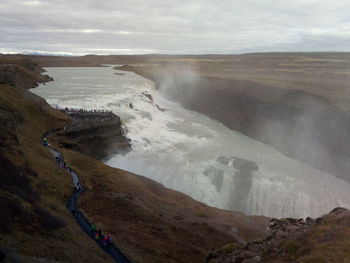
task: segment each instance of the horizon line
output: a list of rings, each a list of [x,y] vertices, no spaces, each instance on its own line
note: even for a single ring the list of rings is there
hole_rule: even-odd
[[[263,51],[255,52],[233,53],[204,53],[200,54],[192,53],[172,54],[170,53],[151,53],[131,54],[133,53],[127,54],[93,54],[95,53],[77,54],[64,53],[62,54],[58,53],[32,52],[26,52],[12,53],[14,52],[6,53],[0,53],[0,55],[7,55],[12,56],[10,55],[33,56],[39,56],[62,57],[73,57],[96,56],[170,56],[174,57],[181,56],[234,56],[256,54],[286,54],[315,53],[350,53],[350,51]]]

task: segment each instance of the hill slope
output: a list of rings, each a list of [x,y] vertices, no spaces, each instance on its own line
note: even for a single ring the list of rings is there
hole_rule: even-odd
[[[43,100],[24,89],[32,86],[36,82],[36,78],[28,82],[21,82],[20,86],[0,85],[0,121],[1,125],[0,136],[0,231],[0,250],[8,261],[17,260],[16,262],[36,262],[40,260],[52,260],[74,262],[79,258],[85,262],[111,262],[108,256],[103,253],[79,228],[71,217],[65,207],[65,203],[71,193],[71,182],[69,177],[58,169],[50,153],[40,145],[40,137],[46,131],[64,125],[68,122],[68,117],[50,108]],[[19,73],[28,71],[20,65],[15,65]]]
[[[309,218],[305,221],[302,219],[293,219],[289,218],[280,220],[276,219],[271,220],[269,224],[270,234],[267,238],[242,246],[235,244],[231,244],[227,245],[221,249],[214,251],[209,255],[207,262],[212,263],[233,263],[240,262],[245,263],[264,262],[268,263],[297,262],[311,263],[315,262],[326,263],[343,263],[350,262],[350,254],[349,250],[350,240],[350,228],[349,224],[350,216],[350,211],[342,208],[336,208],[328,214],[314,220]]]

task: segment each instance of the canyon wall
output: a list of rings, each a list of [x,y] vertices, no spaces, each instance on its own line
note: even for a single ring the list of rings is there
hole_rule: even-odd
[[[123,67],[124,70],[131,70],[156,82],[158,89],[170,98],[181,103],[185,108],[199,112],[219,121],[228,127],[260,141],[271,145],[286,155],[309,164],[314,167],[331,173],[345,180],[350,180],[349,170],[350,166],[350,146],[346,144],[348,131],[350,127],[350,114],[336,106],[323,96],[296,89],[282,89],[266,85],[253,81],[214,77],[209,77],[191,73],[167,72],[145,67]]]

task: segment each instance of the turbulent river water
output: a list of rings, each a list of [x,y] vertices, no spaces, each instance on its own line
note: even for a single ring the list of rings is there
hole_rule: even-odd
[[[127,135],[132,141],[132,151],[125,155],[115,155],[106,160],[106,164],[142,175],[161,183],[167,187],[187,194],[197,200],[219,208],[239,211],[247,214],[263,215],[271,217],[294,217],[319,216],[338,206],[350,208],[350,184],[324,172],[315,169],[305,164],[289,158],[272,147],[256,141],[238,132],[230,130],[219,122],[198,113],[184,109],[177,103],[167,100],[161,91],[155,89],[154,83],[133,73],[117,71],[110,67],[66,68],[47,68],[47,74],[56,79],[31,91],[46,99],[48,103],[70,108],[103,109],[110,110],[121,117],[127,131]]]

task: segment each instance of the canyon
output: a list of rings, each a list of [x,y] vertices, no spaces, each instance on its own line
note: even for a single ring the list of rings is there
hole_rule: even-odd
[[[89,149],[85,146],[90,136],[95,141],[94,135],[79,138],[76,132],[73,138],[68,132],[67,136],[59,135],[50,139],[50,143],[62,151],[66,160],[79,175],[87,191],[79,200],[79,205],[87,218],[110,233],[115,243],[134,262],[199,262],[205,260],[209,250],[234,240],[242,242],[264,236],[266,230],[267,218],[259,216],[246,216],[240,213],[213,208],[200,203],[181,193],[167,189],[158,183],[140,176],[107,166],[100,161],[78,151],[88,153]],[[65,206],[71,191],[71,180],[55,163],[50,152],[40,145],[41,136],[49,130],[66,126],[71,122],[70,117],[51,107],[41,98],[27,91],[34,86],[31,81],[26,81],[24,86],[15,84],[17,82],[6,83],[6,79],[1,82],[1,119],[2,123],[1,136],[1,223],[0,250],[5,259],[25,262],[39,260],[72,261],[81,260],[85,262],[111,262],[110,258],[91,240],[77,226]],[[4,63],[14,65],[22,72],[28,71],[35,76],[40,73],[26,68],[22,63],[22,58],[14,56],[10,60],[7,56]],[[17,75],[16,70],[11,78],[20,80],[22,75]],[[64,148],[73,144],[78,146]]]
[[[98,66],[102,64],[128,64],[117,69],[135,72],[155,82],[157,91],[186,108],[206,115],[230,128],[275,148],[280,152],[330,175],[346,185],[348,180],[349,149],[346,143],[349,114],[348,69],[350,57],[349,53],[273,53],[266,54],[183,56],[148,55],[144,56],[98,56],[66,57],[24,56],[34,62],[23,62],[23,57],[18,55],[4,56],[0,59],[4,73],[0,74],[2,120],[6,129],[2,129],[1,149],[6,153],[2,166],[6,170],[24,169],[21,175],[28,179],[32,196],[38,193],[40,199],[28,200],[6,185],[2,185],[1,194],[13,203],[22,203],[25,213],[35,217],[36,227],[40,227],[40,217],[32,207],[34,203],[48,209],[51,215],[65,223],[49,234],[44,230],[37,232],[36,239],[43,241],[37,249],[30,245],[31,241],[18,210],[11,208],[5,216],[16,216],[16,227],[2,237],[0,251],[9,257],[34,258],[48,258],[58,260],[74,260],[80,252],[67,251],[64,243],[69,242],[73,248],[84,242],[91,252],[86,254],[86,262],[99,262],[110,261],[76,227],[64,209],[64,202],[69,194],[69,184],[58,169],[48,161],[48,154],[37,144],[42,133],[50,129],[69,124],[69,117],[51,108],[40,98],[25,90],[51,78],[40,75],[42,66]],[[103,144],[96,140],[96,132],[105,131],[106,137],[122,135],[120,130],[117,134],[103,126],[90,129],[85,133],[62,134],[55,137],[53,143],[61,148],[66,157],[83,178],[88,190],[83,196],[80,204],[87,216],[110,232],[123,251],[135,262],[203,262],[211,249],[221,247],[228,243],[235,244],[210,254],[210,262],[235,262],[234,256],[246,245],[269,235],[266,229],[269,219],[262,216],[247,216],[237,212],[222,210],[207,206],[151,180],[135,174],[106,166],[99,160],[117,149],[102,149]],[[348,214],[347,210],[336,210],[312,226],[310,231],[297,236],[291,235],[291,241],[280,240],[265,254],[267,262],[293,262],[299,258],[321,262],[328,257],[328,262],[340,262],[347,257],[345,246],[348,239],[346,222]],[[240,158],[223,156],[217,159],[220,165],[232,164],[239,172],[239,177],[245,178],[256,171],[256,163]],[[333,242],[332,232],[340,230],[344,235],[343,240],[339,240],[331,247],[342,252],[337,256],[319,252],[322,242]],[[56,245],[54,255],[48,250],[49,240],[64,240]],[[220,187],[220,179],[209,169],[206,175]],[[101,146],[100,154],[94,156],[92,149],[97,145]],[[326,196],[319,196],[319,203],[325,202]],[[244,193],[238,193],[235,197],[244,198]],[[12,185],[20,184],[16,180]],[[90,137],[93,143],[89,145]]]

